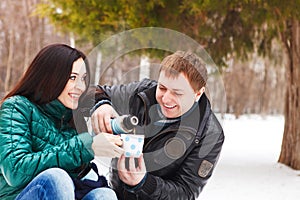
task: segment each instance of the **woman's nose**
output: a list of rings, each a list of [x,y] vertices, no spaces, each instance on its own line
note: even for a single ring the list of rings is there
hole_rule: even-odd
[[[75,87],[80,90],[83,91],[87,88],[86,87],[85,81],[79,80],[77,81],[76,82]]]

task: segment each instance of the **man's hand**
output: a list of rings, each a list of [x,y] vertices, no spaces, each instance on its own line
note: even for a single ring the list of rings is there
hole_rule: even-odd
[[[129,158],[129,169],[127,170],[125,166],[125,158],[124,154],[122,154],[118,161],[118,170],[119,178],[126,184],[130,186],[135,186],[141,182],[144,177],[146,173],[146,169],[143,157],[143,155],[141,155],[138,159],[138,165],[136,168],[134,158],[132,157]]]
[[[111,122],[111,118],[114,118],[118,116],[117,112],[114,109],[111,105],[107,104],[103,104],[94,111],[91,117],[92,121],[92,127],[95,134],[97,134],[101,132],[112,133]]]
[[[108,133],[104,133],[102,132],[93,137],[93,139],[92,148],[95,154],[95,156],[106,157],[114,158],[116,157],[120,157],[124,152],[124,150],[118,146],[122,146],[122,142],[123,143],[119,135],[113,135]]]

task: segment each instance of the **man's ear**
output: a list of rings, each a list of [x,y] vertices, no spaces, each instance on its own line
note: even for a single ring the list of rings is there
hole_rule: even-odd
[[[203,87],[198,91],[196,93],[195,98],[195,102],[198,102],[200,98],[205,91],[205,87]]]

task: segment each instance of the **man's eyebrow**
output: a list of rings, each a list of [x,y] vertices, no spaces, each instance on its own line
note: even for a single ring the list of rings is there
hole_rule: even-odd
[[[184,92],[184,89],[182,89],[170,88],[170,90],[178,92]],[[160,86],[164,86],[162,87],[167,88],[166,86],[159,82],[158,82]]]
[[[183,92],[185,90],[181,89],[178,89],[174,88],[176,89],[172,89],[170,90],[177,91]]]

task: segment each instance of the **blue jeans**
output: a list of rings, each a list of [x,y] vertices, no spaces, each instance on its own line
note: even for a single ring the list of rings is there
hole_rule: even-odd
[[[32,180],[16,198],[16,200],[74,200],[75,198],[74,185],[72,180],[68,173],[61,169],[57,168],[51,168],[41,173]],[[93,200],[97,199],[110,200],[117,200],[116,194],[112,189],[108,188],[98,188],[89,192],[82,200]]]

